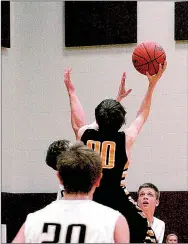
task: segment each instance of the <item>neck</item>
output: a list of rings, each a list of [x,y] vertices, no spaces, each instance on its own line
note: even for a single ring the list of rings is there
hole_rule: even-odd
[[[73,193],[75,194],[69,194],[64,192],[64,196],[63,199],[66,200],[92,200],[93,196],[94,195],[92,195],[88,193],[89,194],[85,194],[77,193],[79,194]]]
[[[147,219],[151,225],[153,223],[153,219],[154,213],[150,211],[146,211],[148,210],[144,211],[144,215],[145,214]]]
[[[153,223],[153,215],[150,215],[148,218],[149,223],[152,225]]]

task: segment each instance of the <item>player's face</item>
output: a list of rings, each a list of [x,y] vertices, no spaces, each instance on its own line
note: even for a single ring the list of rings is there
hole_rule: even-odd
[[[156,198],[156,193],[154,189],[150,188],[142,188],[139,193],[138,198],[138,205],[142,210],[146,210],[151,209],[149,210],[155,211],[156,205],[157,207],[159,202]]]
[[[168,243],[178,243],[177,237],[174,235],[172,235],[168,237],[167,242]]]

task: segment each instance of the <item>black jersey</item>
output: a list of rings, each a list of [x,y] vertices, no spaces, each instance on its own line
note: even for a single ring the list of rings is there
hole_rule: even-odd
[[[129,165],[127,156],[125,148],[126,141],[125,132],[110,132],[106,133],[94,130],[95,129],[88,129],[82,134],[81,140],[83,143],[97,152],[100,153],[102,160],[103,172],[103,176],[99,187],[95,191],[93,198],[93,200],[97,202],[117,210],[123,214],[126,218],[128,222],[130,231],[130,243],[149,243],[156,242],[155,235],[142,211],[138,207],[126,189],[125,182],[126,173]]]
[[[122,182],[125,178],[125,174],[128,167],[128,160],[127,155],[125,149],[125,133],[123,132],[115,132],[111,133],[111,132],[106,133],[102,132],[92,129],[87,129],[83,134],[81,138],[84,144],[91,148],[97,152],[100,153],[102,160],[103,172],[103,176],[101,181],[100,188],[107,188],[107,189],[111,188],[116,188],[122,186],[123,188]]]

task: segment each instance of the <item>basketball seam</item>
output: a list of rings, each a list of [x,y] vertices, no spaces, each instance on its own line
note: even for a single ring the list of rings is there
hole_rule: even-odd
[[[151,61],[137,66],[133,65],[136,67],[140,67],[144,65],[148,65],[154,61],[157,61],[155,59]]]
[[[145,64],[141,64],[144,65],[148,63],[148,62],[144,57],[137,55],[139,54],[133,53],[134,55],[145,60],[147,62]],[[140,65],[139,66],[135,66],[135,67],[139,67]]]
[[[143,42],[142,44],[144,47],[150,59],[151,60],[152,60],[149,54],[148,51],[145,46]],[[155,71],[156,74],[157,72],[153,63],[152,64]],[[156,48],[156,45],[155,46]],[[155,49],[155,48],[154,47],[154,49]],[[154,61],[152,61],[152,62],[153,62]]]
[[[155,61],[159,64],[160,63],[156,60],[159,58],[164,54],[166,53],[164,51],[161,55],[154,59],[149,62],[147,61],[148,62],[140,65],[135,66],[137,65],[133,65],[136,67],[140,67],[144,65],[152,63],[154,61]],[[135,55],[139,57],[136,53]],[[144,58],[143,57],[143,59],[144,59]]]
[[[149,67],[149,63],[146,63],[138,66],[135,66],[135,68],[137,68],[141,67],[145,65],[147,65],[147,71]]]
[[[166,53],[164,52],[156,58],[155,57],[156,62],[158,58],[159,58],[164,54]]]

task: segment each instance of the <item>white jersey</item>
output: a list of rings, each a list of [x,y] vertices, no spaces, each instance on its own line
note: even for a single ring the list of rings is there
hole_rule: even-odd
[[[158,242],[159,243],[163,243],[164,234],[165,230],[165,223],[161,220],[155,217],[153,218],[153,222],[151,226],[155,234],[156,238]]]
[[[25,242],[28,243],[54,242],[55,243],[114,243],[114,234],[116,222],[120,214],[119,212],[90,200],[61,200],[55,201],[48,205],[44,208],[36,212],[28,214],[25,224]]]
[[[59,190],[58,191],[56,200],[61,200],[63,198],[64,186],[60,184],[59,186]]]

